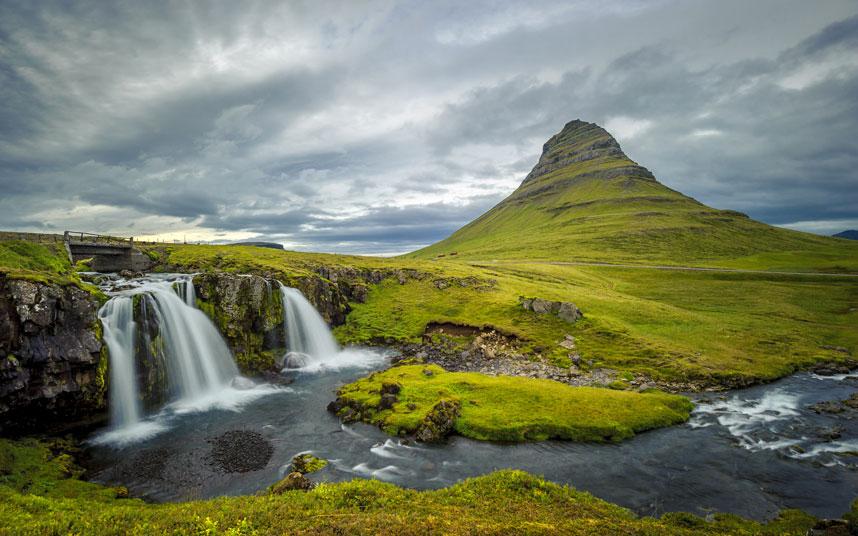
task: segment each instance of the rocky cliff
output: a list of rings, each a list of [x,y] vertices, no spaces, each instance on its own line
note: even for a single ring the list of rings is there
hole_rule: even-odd
[[[275,370],[277,358],[285,352],[282,300],[278,282],[255,275],[243,275],[224,273],[206,273],[194,277],[194,283],[197,299],[197,306],[213,320],[235,355],[236,361],[243,373],[253,375]]]
[[[73,285],[63,286],[23,280],[8,279],[0,273],[0,425],[5,429],[41,429],[70,422],[103,417],[105,408],[107,354],[101,342],[101,327],[96,315],[101,302],[90,293]]]

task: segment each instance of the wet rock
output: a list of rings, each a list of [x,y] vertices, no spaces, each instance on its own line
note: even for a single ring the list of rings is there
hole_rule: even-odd
[[[208,441],[212,444],[212,450],[210,455],[211,465],[225,473],[243,473],[263,469],[271,459],[273,452],[273,447],[270,441],[257,432],[246,430],[233,430],[224,433]]]
[[[838,401],[834,400],[821,402],[808,406],[808,408],[818,414],[826,413],[831,414],[840,414],[846,412],[851,412],[858,409],[858,392],[854,393],[848,398],[842,401]]]
[[[297,369],[305,367],[310,361],[310,356],[304,353],[298,352],[289,352],[282,358],[282,369]]]
[[[327,466],[329,461],[317,457],[309,453],[303,453],[293,457],[291,464],[292,472],[296,472],[302,474],[302,475],[318,471]]]
[[[78,421],[102,418],[106,407],[106,384],[102,362],[106,365],[106,354],[102,355],[102,345],[97,311],[101,304],[95,296],[73,285],[61,286],[29,281],[9,279],[0,273],[0,428],[14,428],[24,430],[42,430],[55,425],[62,427]]]
[[[225,273],[204,273],[194,277],[193,282],[200,309],[208,315],[218,328],[235,355],[237,364],[244,374],[259,375],[276,368],[276,364],[270,354],[263,358],[264,353],[284,349],[286,344],[283,326],[283,311],[281,295],[278,282],[256,275]]]
[[[296,490],[305,491],[312,489],[314,485],[312,481],[307,478],[304,474],[296,471],[289,474],[284,478],[269,488],[269,492],[272,494],[281,494],[288,491],[292,491]]]

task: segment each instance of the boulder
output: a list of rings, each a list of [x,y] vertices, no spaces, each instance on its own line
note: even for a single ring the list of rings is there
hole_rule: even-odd
[[[305,367],[309,364],[311,357],[307,354],[300,352],[288,352],[283,356],[282,363],[282,369],[297,369]]]
[[[566,322],[573,323],[583,317],[583,313],[577,307],[574,303],[569,302],[551,301],[536,297],[531,298],[520,296],[519,301],[520,305],[526,310],[539,314],[553,314]]]
[[[303,475],[320,470],[328,465],[328,461],[317,457],[309,453],[303,453],[293,457],[291,464],[292,472],[296,472]]]
[[[299,472],[295,471],[295,472],[290,473],[284,478],[270,487],[268,491],[272,494],[281,494],[285,492],[294,490],[307,491],[311,489],[315,485],[306,476]]]
[[[416,439],[423,442],[437,442],[442,440],[454,430],[455,421],[460,413],[461,405],[459,401],[453,400],[441,400],[430,410],[418,427],[415,433]]]

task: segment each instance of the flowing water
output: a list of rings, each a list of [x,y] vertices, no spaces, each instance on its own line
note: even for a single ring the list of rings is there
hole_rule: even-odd
[[[409,444],[365,424],[344,425],[325,409],[339,387],[385,365],[388,355],[381,350],[348,348],[340,352],[332,342],[324,355],[314,346],[297,346],[315,358],[304,368],[285,372],[294,380],[288,387],[257,386],[245,392],[225,385],[210,398],[200,397],[176,401],[148,420],[160,426],[158,433],[119,443],[90,442],[85,462],[94,481],[127,486],[133,495],[164,501],[254,493],[279,480],[288,470],[292,456],[307,451],[331,461],[328,467],[313,475],[314,480],[339,481],[355,478],[375,478],[419,489],[443,487],[465,478],[504,468],[523,469],[559,483],[570,484],[645,515],[659,515],[668,511],[689,511],[702,516],[712,512],[728,512],[758,519],[768,519],[784,508],[799,508],[821,517],[835,517],[847,510],[858,489],[858,415],[816,413],[808,406],[821,401],[843,400],[858,389],[858,375],[818,376],[804,372],[771,384],[723,394],[698,396],[696,410],[687,424],[648,432],[617,445],[587,444],[553,441],[516,444],[489,443],[454,437],[440,445]],[[233,471],[218,465],[212,452],[219,441],[236,430],[269,443],[272,453],[251,470]],[[294,321],[288,327],[306,335],[319,325],[292,290],[283,290]],[[232,447],[234,456],[252,458],[259,454],[238,443]],[[120,312],[104,310],[110,319]],[[114,309],[126,306],[117,300]]]
[[[136,325],[133,319],[133,302],[130,296],[116,296],[105,304],[99,311],[98,315],[102,323],[104,338],[109,348],[110,354],[109,381],[112,388],[109,394],[109,406],[111,423],[117,426],[133,426],[139,423],[141,414],[137,385],[135,380],[134,357]]]
[[[97,442],[120,444],[137,441],[165,430],[165,415],[194,408],[203,410],[214,405],[235,405],[236,398],[253,399],[266,389],[247,389],[243,396],[230,396],[227,392],[238,372],[230,351],[214,325],[203,312],[197,309],[192,276],[177,274],[164,274],[129,280],[117,278],[107,280],[104,286],[111,298],[98,313],[104,327],[110,362],[110,428],[95,438]],[[152,344],[148,331],[133,320],[134,298],[140,299],[140,313],[146,325],[150,316],[158,327],[158,346],[163,355],[166,371],[169,400],[167,405],[157,413],[144,418],[141,414],[137,367],[134,358],[136,345],[141,338],[146,345]]]
[[[303,295],[299,290],[281,284],[281,290],[284,307],[284,327],[286,331],[287,351],[309,356],[303,368],[308,367],[318,369],[339,353],[339,347],[324,320],[314,307]]]

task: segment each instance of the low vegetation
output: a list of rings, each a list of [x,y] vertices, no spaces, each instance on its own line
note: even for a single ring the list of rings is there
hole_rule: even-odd
[[[687,398],[654,391],[642,393],[587,387],[571,387],[556,381],[506,376],[488,376],[476,373],[448,372],[436,365],[415,364],[393,367],[342,387],[338,392],[338,401],[344,408],[338,413],[378,425],[392,435],[420,435],[422,427],[439,427],[438,418],[432,413],[443,407],[453,408],[450,431],[479,440],[512,441],[559,439],[581,441],[619,441],[645,430],[677,424],[686,421],[693,406]]]
[[[437,491],[415,491],[369,479],[333,484],[320,484],[310,491],[293,491],[180,503],[150,504],[128,497],[125,488],[109,488],[78,480],[79,470],[69,455],[62,452],[62,445],[0,439],[0,534],[115,534],[120,527],[124,534],[140,535],[161,533],[250,535],[273,534],[431,534],[520,533],[697,535],[701,534],[766,535],[804,535],[817,520],[792,509],[765,525],[730,515],[716,514],[708,520],[686,513],[666,514],[659,519],[638,517],[622,508],[566,486],[557,485],[520,471],[502,471],[465,481]]]
[[[389,277],[370,287],[364,303],[353,303],[345,324],[334,330],[339,342],[352,344],[419,343],[432,323],[448,323],[493,329],[517,339],[525,356],[568,367],[570,353],[557,344],[568,334],[574,335],[584,368],[605,367],[667,381],[692,381],[708,385],[739,385],[778,378],[822,361],[845,362],[858,354],[858,331],[850,328],[858,323],[858,279],[828,275],[676,271],[599,266],[575,266],[536,261],[464,262],[453,260],[428,261],[299,253],[252,247],[175,245],[160,249],[164,264],[183,271],[230,270],[284,278],[312,275],[321,266],[394,272],[408,270],[426,274],[422,279]],[[524,310],[519,303],[518,296],[538,296],[545,299],[574,302],[584,313],[584,318],[574,323]],[[452,278],[479,283],[438,285],[437,280]]]

